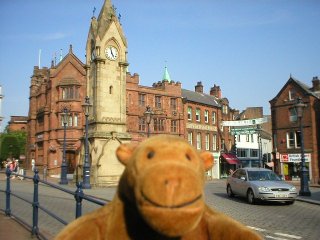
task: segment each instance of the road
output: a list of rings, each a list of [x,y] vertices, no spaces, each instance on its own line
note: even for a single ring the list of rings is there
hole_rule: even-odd
[[[245,199],[237,198],[229,199],[226,194],[224,181],[219,180],[212,182],[208,182],[205,187],[206,201],[209,206],[227,214],[235,219],[256,230],[267,239],[287,240],[298,239],[318,240],[320,235],[320,230],[319,226],[320,218],[320,206],[303,202],[296,201],[293,205],[286,205],[275,203],[269,204],[249,205]],[[60,217],[68,222],[73,221],[75,214],[75,204],[74,197],[41,184],[39,186],[39,201],[40,205],[54,212]],[[52,239],[64,226],[39,209],[39,229],[48,239]],[[32,224],[32,209],[30,204],[24,202],[16,197],[12,196],[11,206],[12,212],[20,217],[25,221]],[[11,191],[32,201],[33,195],[33,186],[32,181],[26,180],[22,181],[14,180],[12,183]],[[93,188],[95,189],[84,190],[86,194],[99,197],[99,198],[111,200],[116,190],[115,188]],[[83,214],[94,210],[100,206],[83,201]],[[0,208],[5,209],[5,194],[0,193]],[[0,181],[0,189],[3,190],[5,185],[5,181]],[[75,191],[75,188],[68,186],[66,187]]]

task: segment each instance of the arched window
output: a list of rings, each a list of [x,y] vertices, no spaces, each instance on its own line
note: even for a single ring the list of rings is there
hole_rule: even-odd
[[[109,89],[109,94],[113,94],[113,86],[110,86]]]

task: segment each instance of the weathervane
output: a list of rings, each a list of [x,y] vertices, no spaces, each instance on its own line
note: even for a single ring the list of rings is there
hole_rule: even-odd
[[[96,6],[95,8],[94,6],[93,11],[93,17],[95,17]]]

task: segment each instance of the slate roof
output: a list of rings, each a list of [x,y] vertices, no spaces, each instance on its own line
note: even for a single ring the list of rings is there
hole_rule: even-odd
[[[182,98],[192,102],[198,103],[210,106],[219,107],[220,107],[220,105],[215,97],[207,94],[201,93],[196,92],[184,89],[181,89],[182,93]]]

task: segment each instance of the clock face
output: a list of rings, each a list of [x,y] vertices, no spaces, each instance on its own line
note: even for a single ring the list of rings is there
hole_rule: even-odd
[[[105,50],[106,57],[111,60],[116,60],[118,56],[118,52],[117,48],[116,48],[112,46],[108,46]]]

